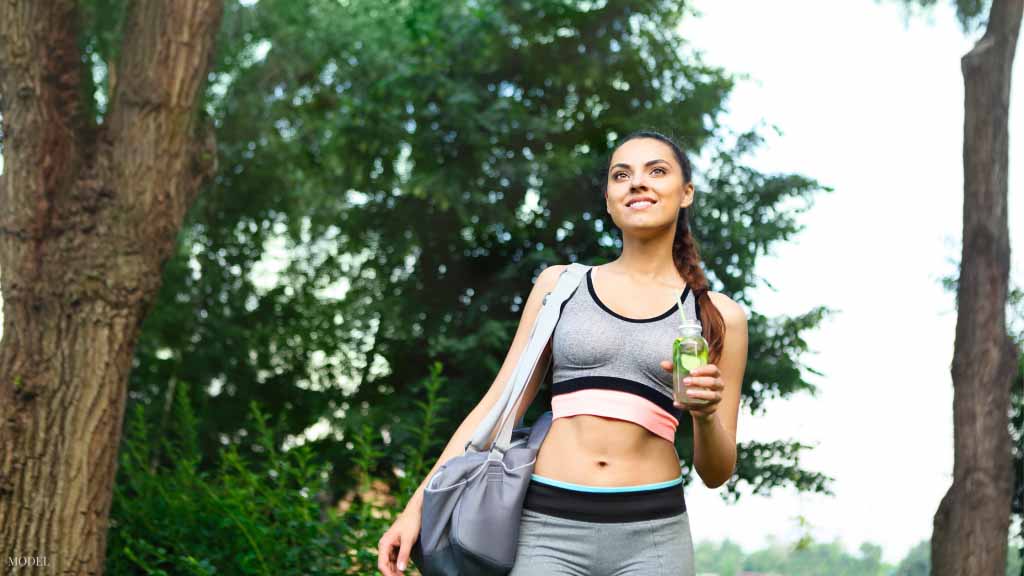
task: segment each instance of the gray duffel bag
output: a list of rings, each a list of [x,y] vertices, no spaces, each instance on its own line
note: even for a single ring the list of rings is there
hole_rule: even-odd
[[[542,353],[548,345],[564,303],[580,285],[588,266],[573,262],[562,272],[554,290],[548,293],[532,329],[530,338],[502,395],[478,426],[464,453],[445,462],[428,481],[423,496],[420,536],[411,551],[411,557],[425,576],[504,576],[510,572],[515,560],[523,502],[540,446],[551,424],[552,412],[546,412],[530,427],[513,428],[513,420],[523,399],[522,395],[529,382],[545,377],[550,366],[550,360],[540,367]],[[485,445],[495,428],[499,431],[489,447]]]

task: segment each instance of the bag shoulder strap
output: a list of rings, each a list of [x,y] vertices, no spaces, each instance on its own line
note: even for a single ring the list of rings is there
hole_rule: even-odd
[[[532,375],[539,369],[546,372],[550,364],[539,366],[543,350],[547,347],[561,312],[562,305],[575,291],[579,287],[586,272],[590,267],[579,263],[571,263],[561,273],[554,289],[545,295],[542,306],[532,327],[529,341],[518,360],[515,370],[506,385],[500,398],[478,425],[473,437],[467,442],[465,450],[485,451],[491,448],[485,445],[492,434],[497,428],[498,432],[491,446],[497,445],[503,453],[511,442],[511,434],[514,416],[521,402],[523,392]]]

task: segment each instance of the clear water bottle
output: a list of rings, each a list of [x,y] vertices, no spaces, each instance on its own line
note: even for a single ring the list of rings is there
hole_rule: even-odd
[[[707,404],[710,400],[699,398],[692,398],[687,396],[686,391],[689,387],[682,380],[689,376],[691,370],[708,363],[709,347],[707,341],[701,335],[702,328],[700,324],[692,323],[684,323],[679,326],[681,335],[676,338],[673,345],[673,390],[676,401],[681,404],[698,405]]]

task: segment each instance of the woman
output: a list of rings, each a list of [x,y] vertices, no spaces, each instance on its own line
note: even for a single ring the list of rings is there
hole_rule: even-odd
[[[577,574],[583,576],[641,576],[694,574],[693,549],[674,437],[679,418],[688,410],[694,429],[694,467],[708,488],[723,485],[735,470],[737,415],[747,350],[747,328],[744,310],[727,296],[709,291],[694,238],[689,231],[686,208],[694,202],[691,166],[684,152],[669,138],[656,132],[640,131],[625,137],[613,151],[603,185],[607,211],[622,232],[623,246],[619,259],[588,271],[586,281],[565,304],[548,349],[552,362],[552,425],[540,450],[526,497],[513,576]],[[526,343],[545,294],[553,289],[564,265],[545,268],[535,283],[505,362],[490,390],[460,426],[427,478],[444,462],[460,453],[480,421],[499,397]],[[692,297],[710,349],[709,363],[691,373],[689,397],[704,404],[680,404],[673,399],[671,349],[679,324],[678,302]],[[419,530],[424,480],[400,517],[380,540],[378,567],[387,576],[403,571]],[[517,415],[518,422],[537,393],[539,382],[532,382]]]

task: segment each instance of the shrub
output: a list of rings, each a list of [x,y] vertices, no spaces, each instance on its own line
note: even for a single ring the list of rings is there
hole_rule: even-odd
[[[376,544],[432,465],[424,457],[432,448],[439,407],[447,401],[437,397],[442,385],[438,363],[424,383],[427,401],[416,401],[420,411],[415,424],[405,426],[417,440],[403,447],[408,467],[394,478],[376,478],[371,473],[382,453],[379,433],[373,425],[365,424],[353,434],[359,478],[357,491],[346,496],[336,510],[321,505],[317,498],[324,490],[328,466],[315,464],[315,452],[306,444],[283,450],[277,447],[266,417],[255,403],[249,404],[256,435],[255,456],[243,457],[234,443],[223,447],[216,470],[201,472],[196,420],[184,384],[177,387],[168,434],[154,447],[143,406],[137,406],[126,424],[111,511],[106,569],[108,574],[273,575],[347,575],[376,573]],[[396,496],[390,496],[392,483],[398,483]]]

